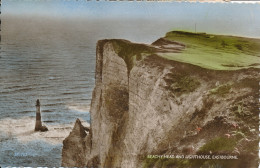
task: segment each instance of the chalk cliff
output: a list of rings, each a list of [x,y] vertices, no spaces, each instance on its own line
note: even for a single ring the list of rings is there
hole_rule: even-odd
[[[148,167],[197,167],[204,165],[216,164],[208,160],[190,160],[186,161],[178,159],[149,159],[146,155],[207,154],[232,154],[238,156],[238,160],[230,160],[219,162],[226,167],[243,167],[252,168],[258,166],[258,126],[258,107],[257,103],[258,95],[259,68],[248,68],[230,71],[209,69],[179,61],[169,60],[161,57],[157,54],[170,52],[177,54],[185,50],[185,44],[171,41],[163,38],[150,45],[135,44],[125,40],[102,40],[97,42],[96,59],[96,84],[93,92],[90,112],[91,116],[91,123],[90,130],[86,131],[78,119],[71,133],[63,142],[62,166],[71,167],[83,167],[87,166],[116,168],[117,167],[127,168]]]

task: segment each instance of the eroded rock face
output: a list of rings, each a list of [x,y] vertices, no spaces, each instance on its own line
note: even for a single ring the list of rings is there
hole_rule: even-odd
[[[85,154],[86,156],[86,149],[85,138],[87,135],[84,127],[79,119],[77,119],[73,129],[69,136],[63,141],[62,160],[62,166],[68,167],[66,166],[72,165],[76,167],[84,167],[85,165],[86,159]]]
[[[257,152],[253,149],[258,146],[253,142],[257,139],[258,132],[257,129],[250,133],[249,129],[253,129],[258,121],[257,113],[253,112],[257,110],[257,92],[255,84],[260,76],[256,69],[251,69],[235,71],[221,71],[207,70],[193,65],[167,60],[160,57],[154,54],[135,62],[135,66],[129,72],[127,68],[127,63],[122,56],[119,56],[110,40],[98,41],[97,47],[96,70],[96,85],[93,93],[91,107],[91,128],[87,136],[78,119],[71,133],[64,141],[64,145],[62,155],[62,166],[72,167],[77,166],[81,167],[85,166],[104,167],[119,167],[130,168],[141,167],[146,164],[146,156],[150,154],[166,154],[187,153],[186,146],[190,147],[188,153],[196,154],[202,146],[211,140],[218,137],[223,137],[233,131],[241,131],[248,135],[249,141],[245,142],[245,137],[237,138],[236,135],[232,135],[237,142],[239,149],[246,156],[249,152],[244,149],[249,143],[253,147],[251,153],[252,162],[245,165],[251,168],[257,164]],[[251,113],[250,119],[251,125],[244,119],[241,110],[241,106],[248,109]],[[234,128],[234,123],[241,126],[240,130],[235,126]]]

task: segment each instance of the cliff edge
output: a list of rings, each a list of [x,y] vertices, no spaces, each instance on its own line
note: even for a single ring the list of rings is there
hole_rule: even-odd
[[[212,165],[219,165],[223,167],[235,168],[240,167],[254,168],[258,166],[258,94],[259,64],[241,62],[238,66],[239,60],[227,62],[227,58],[223,59],[226,63],[221,63],[222,56],[220,52],[227,53],[231,58],[239,52],[253,59],[259,59],[259,51],[257,47],[254,51],[245,49],[247,45],[236,46],[236,40],[231,41],[236,37],[226,37],[201,34],[186,34],[182,32],[172,32],[150,45],[132,43],[126,40],[102,40],[97,42],[96,71],[96,84],[93,92],[90,112],[91,116],[91,125],[89,130],[85,130],[78,119],[71,133],[63,142],[62,161],[62,166],[67,167],[106,167],[113,168],[120,167],[125,168],[148,167],[170,167],[193,168]],[[149,155],[208,155],[212,156],[227,155],[235,156],[239,159],[220,160],[210,159],[202,159],[150,158]],[[207,56],[212,56],[220,62],[208,66],[206,61],[200,63],[189,55],[194,48],[201,51],[210,52]],[[214,39],[218,38],[212,41],[219,41],[221,47],[217,52],[200,47],[204,43],[193,40],[205,41]]]

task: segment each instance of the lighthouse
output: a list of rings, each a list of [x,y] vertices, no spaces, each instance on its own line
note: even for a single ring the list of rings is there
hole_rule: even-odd
[[[42,126],[41,119],[40,104],[39,98],[38,100],[37,98],[36,105],[36,118],[35,131],[40,131]]]
[[[48,128],[47,127],[42,125],[41,118],[40,103],[39,99],[37,99],[36,104],[36,118],[35,131],[48,131]]]

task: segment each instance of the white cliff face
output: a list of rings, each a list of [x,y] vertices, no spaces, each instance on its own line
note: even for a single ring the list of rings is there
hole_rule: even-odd
[[[169,61],[155,55],[148,56],[142,60],[135,62],[135,66],[130,70],[127,67],[128,61],[124,60],[122,56],[118,54],[111,40],[98,41],[97,47],[96,70],[96,85],[93,93],[91,107],[91,125],[89,134],[85,135],[81,129],[74,129],[64,142],[62,166],[79,166],[114,167],[131,168],[142,167],[147,155],[152,154],[167,154],[179,152],[184,152],[184,148],[192,144],[194,148],[193,154],[210,139],[215,137],[224,135],[228,129],[232,129],[232,123],[236,122],[232,113],[232,108],[234,105],[234,100],[242,100],[252,94],[253,90],[248,86],[240,87],[238,83],[248,78],[257,79],[253,76],[260,76],[253,70],[237,72],[218,72],[203,69],[199,67],[179,62]],[[219,96],[211,93],[212,89],[217,88],[215,84],[224,84],[228,82],[233,82],[234,86],[227,92],[232,92],[233,94]],[[117,44],[123,41],[117,40]],[[201,132],[198,128],[202,128]]]
[[[93,99],[91,107],[91,117],[92,139],[92,151],[91,155],[95,156],[96,155],[100,156],[100,164],[103,165],[105,164],[107,156],[109,155],[110,150],[113,139],[112,139],[114,131],[117,126],[120,119],[124,113],[127,113],[127,109],[123,109],[128,106],[128,92],[127,94],[128,86],[128,80],[127,69],[126,64],[123,59],[118,56],[115,52],[112,44],[108,42],[104,44],[103,48],[103,52],[97,54],[97,60],[103,60],[97,63],[97,68],[101,68],[102,74],[98,77],[95,89],[93,93]],[[102,150],[103,155],[99,155]],[[123,105],[124,102],[127,105]],[[123,107],[117,107],[122,106]]]
[[[163,78],[169,71],[170,67],[166,67],[161,69],[157,66],[152,67],[148,66],[144,66],[140,61],[132,70],[130,74],[129,85],[129,121],[125,131],[126,131],[126,136],[124,140],[124,154],[124,158],[122,162],[122,167],[134,167],[138,162],[138,156],[141,157],[144,152],[148,153],[155,149],[158,143],[163,136],[163,135],[169,128],[164,129],[163,127],[164,123],[171,119],[167,113],[162,112],[165,110],[169,110],[169,105],[167,100],[165,100],[167,92],[166,93],[163,85],[165,85]],[[177,117],[178,115],[174,116]]]
[[[138,166],[141,167],[139,160],[149,154],[157,154],[169,149],[173,142],[177,144],[182,137],[185,131],[178,128],[181,118],[190,113],[192,113],[196,110],[195,106],[202,103],[203,94],[199,94],[199,92],[195,92],[183,95],[180,99],[172,95],[167,88],[167,84],[165,80],[175,67],[171,64],[167,64],[163,59],[151,56],[141,62],[137,63],[130,73],[129,86],[129,121],[125,131],[127,132],[124,141],[124,146],[123,151],[125,151],[123,160],[121,164],[122,167],[134,167]],[[181,99],[185,99],[190,102],[185,105],[186,101],[181,102]],[[174,135],[169,135],[171,131]],[[169,139],[169,142],[165,141]],[[163,143],[163,146],[159,145]]]

